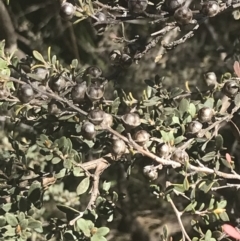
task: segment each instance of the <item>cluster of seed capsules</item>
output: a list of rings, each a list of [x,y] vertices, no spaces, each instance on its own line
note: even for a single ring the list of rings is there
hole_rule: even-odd
[[[193,12],[186,4],[186,0],[166,0],[162,5],[161,11],[168,12],[170,16],[173,15],[176,22],[180,25],[185,25],[191,23],[193,18]],[[147,10],[148,4],[148,0],[128,0],[127,3],[128,8],[126,10],[130,15],[137,16],[143,14]],[[217,1],[207,1],[202,3],[200,8],[200,12],[197,12],[204,17],[212,17],[218,14],[220,7]],[[68,2],[64,2],[61,6],[60,13],[61,17],[66,20],[72,19],[75,14],[76,6]],[[105,13],[99,11],[94,15],[94,19],[99,23],[103,22],[102,23],[106,24],[108,19]]]
[[[73,83],[69,87],[68,82],[64,75],[48,77],[48,72],[46,69],[38,68],[33,71],[40,78],[47,80],[47,85],[38,84],[36,87],[40,90],[44,90],[45,92],[49,92],[47,88],[50,88],[55,94],[60,94],[67,90],[70,90],[69,94],[67,98],[74,104],[84,108],[85,103],[92,103],[87,111],[88,113],[86,120],[82,123],[81,132],[82,136],[88,140],[94,140],[98,132],[97,126],[101,127],[101,129],[106,129],[114,125],[114,121],[113,116],[98,107],[99,105],[93,103],[99,103],[103,98],[107,81],[103,78],[101,69],[95,66],[91,66],[85,70],[85,72],[79,77],[77,74],[73,79]],[[120,117],[120,120],[124,126],[126,131],[133,134],[133,140],[141,147],[146,147],[149,142],[151,137],[148,131],[141,128],[141,119],[138,113],[130,112]],[[185,132],[185,136],[190,138],[194,137],[198,137],[204,127],[208,126],[209,123],[213,123],[215,114],[214,109],[207,107],[202,107],[198,112],[196,118],[187,125]],[[205,75],[206,84],[212,89],[216,89],[220,85],[222,93],[230,98],[234,98],[239,92],[239,84],[237,79],[230,79],[221,84],[218,83],[215,73],[210,72]],[[167,143],[157,143],[155,150],[155,154],[161,158],[170,159],[182,163],[189,159],[188,153],[184,150],[173,147]],[[17,96],[22,103],[28,103],[35,99],[38,93],[32,87],[32,86],[26,83],[19,86],[17,93]],[[125,142],[121,139],[113,137],[111,149],[112,155],[117,159],[129,151]],[[53,99],[47,98],[49,115],[50,114],[56,115],[61,113],[60,103]],[[144,174],[152,180],[156,179],[158,175],[157,169],[153,166],[146,166],[144,169]],[[87,84],[85,78],[89,78],[92,80]],[[43,98],[43,94],[40,98]]]
[[[193,18],[193,12],[190,8],[185,5],[186,0],[166,0],[163,5],[164,8],[171,14],[173,14],[175,21],[180,25],[185,25],[191,23]],[[199,14],[203,17],[212,17],[216,16],[219,12],[220,8],[219,4],[215,1],[206,1],[201,5],[200,10]]]

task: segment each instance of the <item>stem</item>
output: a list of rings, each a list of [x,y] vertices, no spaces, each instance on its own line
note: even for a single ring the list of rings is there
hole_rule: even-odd
[[[178,210],[170,197],[169,196],[168,201],[171,205],[176,215],[180,228],[182,232],[182,240],[185,241],[186,238],[189,241],[191,241],[191,239],[188,235],[186,231],[182,222],[181,217],[183,213]]]

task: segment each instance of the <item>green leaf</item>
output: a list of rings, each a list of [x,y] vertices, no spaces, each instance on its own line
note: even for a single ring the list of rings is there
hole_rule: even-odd
[[[217,208],[222,208],[222,209],[226,207],[227,203],[227,201],[225,200],[223,200],[217,203]]]
[[[53,176],[58,179],[63,178],[66,174],[67,173],[67,169],[65,168],[61,169],[60,171]]]
[[[55,157],[51,160],[52,164],[56,164],[60,163],[62,159],[59,157]]]
[[[151,79],[147,79],[143,81],[149,86],[152,87],[154,87],[155,84],[154,81],[150,80]]]
[[[210,200],[209,205],[208,209],[209,208],[211,211],[214,207],[215,200],[213,196]]]
[[[66,159],[64,162],[64,168],[69,169],[73,168],[72,167],[72,163],[71,159]]]
[[[113,191],[112,194],[112,199],[113,203],[117,202],[118,200],[118,194],[117,193]]]
[[[170,97],[173,98],[178,96],[183,93],[183,90],[177,87],[173,87],[171,90]]]
[[[101,236],[106,236],[109,232],[110,231],[109,228],[105,227],[102,227],[98,228],[98,229],[96,233],[96,235]]]
[[[184,193],[185,189],[183,185],[184,184],[173,184],[174,186],[174,190],[176,190],[178,192]]]
[[[6,218],[4,216],[0,216],[0,227],[2,227],[6,225]]]
[[[90,229],[89,224],[85,219],[81,218],[79,219],[78,219],[76,223],[75,222],[76,228],[77,230],[75,231],[82,231],[83,233],[86,237],[90,237],[91,236],[91,232]]]
[[[217,152],[213,151],[206,154],[206,155],[202,157],[202,161],[207,162],[213,160],[216,154],[216,153]]]
[[[210,191],[210,190],[214,184],[214,182],[209,180],[207,180],[205,184],[203,186],[202,185],[200,189],[206,193]]]
[[[194,104],[192,103],[190,103],[189,108],[189,110],[188,111],[192,118],[193,117],[196,115],[196,108]]]
[[[45,155],[45,160],[48,161],[52,160],[53,156],[52,152],[51,154],[47,155]]]
[[[5,215],[7,223],[12,226],[17,226],[18,225],[18,221],[14,214],[10,213],[6,213]]]
[[[81,213],[79,211],[71,207],[64,205],[58,204],[60,205],[56,205],[59,210],[67,214],[79,215]]]
[[[42,233],[43,231],[42,224],[41,222],[34,219],[30,217],[28,220],[28,228],[30,228],[39,233]]]
[[[91,241],[107,241],[107,239],[106,238],[101,236],[99,238],[99,236],[95,234],[91,237]]]
[[[174,140],[173,132],[166,132],[162,130],[160,132],[162,136],[163,141],[165,142],[169,142],[173,140]]]
[[[25,214],[22,212],[20,212],[17,217],[19,219],[17,220],[21,220],[25,219]]]
[[[33,53],[34,58],[39,61],[45,64],[46,63],[43,57],[38,51],[34,50]]]
[[[182,142],[185,138],[184,136],[178,136],[178,137],[174,139],[174,144],[176,145]]]
[[[29,200],[35,205],[40,201],[41,197],[41,183],[36,181],[32,183],[28,192],[28,200]]]
[[[147,100],[146,99],[143,103],[144,106],[148,107],[152,106],[157,105],[158,101],[159,103],[160,98],[156,96],[152,97],[151,99]]]
[[[183,183],[184,190],[185,188],[186,192],[189,188],[190,187],[189,182],[186,176]]]
[[[220,158],[221,161],[226,167],[231,168],[232,168],[232,165],[224,158]]]
[[[73,175],[76,177],[84,176],[85,174],[85,173],[82,168],[77,166],[78,167],[74,167],[73,171]]]
[[[212,235],[212,234],[211,230],[208,230],[205,235],[205,241],[209,241],[211,239]]]
[[[64,236],[64,239],[68,241],[72,241],[77,240],[77,237],[74,235],[72,230],[69,230],[65,232],[63,236]]]
[[[179,117],[175,116],[173,116],[172,119],[172,123],[170,124],[180,124],[180,122]]]
[[[72,68],[76,69],[78,66],[78,60],[77,59],[73,59],[71,63],[71,68]]]
[[[12,203],[5,203],[7,204],[3,204],[1,208],[6,212],[10,211],[13,205]]]
[[[220,217],[222,221],[227,222],[229,221],[229,218],[226,212],[223,212],[219,214],[219,218]]]
[[[205,107],[213,108],[214,106],[214,99],[212,98],[208,98],[203,105]]]
[[[205,203],[202,203],[199,208],[198,210],[201,211],[204,209],[205,205]]]
[[[25,212],[29,210],[31,205],[31,202],[30,204],[26,197],[20,197],[19,202],[18,200],[18,205],[19,211]]]
[[[104,187],[102,187],[104,191],[108,192],[111,186],[111,182],[104,181],[103,186]]]
[[[182,114],[188,111],[189,110],[189,106],[190,104],[188,100],[186,99],[182,99],[180,102],[179,106],[179,110]]]
[[[184,210],[184,212],[188,212],[193,210],[193,204],[191,202]]]
[[[164,225],[163,228],[163,235],[165,240],[167,240],[168,236],[168,230],[167,225]]]
[[[221,135],[217,135],[215,138],[215,142],[216,148],[217,150],[221,150],[223,147],[223,137]]]
[[[22,230],[26,229],[28,226],[28,219],[24,219],[20,220],[20,223],[19,224]]]
[[[17,227],[12,227],[9,225],[8,225],[3,228],[7,230],[3,233],[1,234],[5,237],[7,237],[6,241],[7,240],[15,241],[17,239],[10,239],[8,238],[16,235],[16,230],[15,232],[16,228]]]
[[[112,102],[111,107],[111,113],[113,114],[117,114],[119,106],[121,102],[120,103],[120,98],[118,97]]]
[[[84,193],[88,190],[90,183],[90,177],[87,177],[83,179],[79,184],[76,190],[78,196],[79,195],[80,195]]]

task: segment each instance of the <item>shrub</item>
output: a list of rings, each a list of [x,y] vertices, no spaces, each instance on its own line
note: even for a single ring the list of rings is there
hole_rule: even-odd
[[[123,36],[121,40],[126,47],[123,51],[115,50],[109,55],[115,72],[107,77],[98,66],[83,67],[76,58],[68,65],[62,63],[49,47],[47,58],[35,49],[31,55],[19,60],[13,53],[5,52],[5,41],[0,42],[0,77],[1,81],[0,98],[1,143],[0,156],[1,160],[0,187],[1,200],[0,235],[1,239],[24,240],[50,239],[59,240],[78,240],[105,241],[110,230],[108,227],[121,215],[131,217],[134,201],[130,199],[131,191],[138,194],[134,185],[132,189],[126,190],[121,184],[122,179],[135,179],[144,184],[142,188],[146,201],[156,203],[162,208],[172,209],[180,226],[182,240],[219,240],[222,234],[228,235],[223,240],[239,239],[240,234],[236,228],[239,211],[237,204],[239,194],[230,190],[238,190],[240,177],[238,160],[231,156],[231,147],[239,140],[238,116],[240,101],[239,87],[240,65],[238,61],[234,62],[232,74],[227,73],[218,78],[214,72],[209,72],[205,75],[206,87],[204,91],[196,87],[191,89],[186,82],[186,89],[174,86],[169,89],[164,88],[164,76],[155,75],[153,79],[145,79],[146,88],[139,99],[133,97],[134,88],[128,93],[120,88],[117,78],[120,73],[142,59],[150,49],[154,48],[164,35],[176,28],[184,29],[188,24],[194,27],[179,39],[169,43],[162,43],[163,53],[167,52],[191,38],[206,18],[216,16],[224,11],[235,8],[235,4],[219,3],[211,1],[203,3],[202,7],[193,12],[194,6],[186,6],[182,1],[170,0],[155,8],[153,12],[147,12],[148,6],[147,1],[129,0],[127,6],[105,4],[97,1],[72,3],[64,1],[60,8],[60,16],[66,20],[79,21],[91,17],[93,26],[99,31],[112,24],[121,23],[123,27],[126,20],[150,19],[155,22],[162,22],[162,29],[154,34],[150,42],[137,49],[138,39],[128,40]],[[165,225],[158,240],[169,240],[172,233]],[[110,83],[115,87],[110,99],[106,97],[106,90]],[[183,224],[182,218],[189,214],[191,230]],[[128,197],[125,201],[122,189]],[[233,200],[228,195],[233,195],[237,199]]]

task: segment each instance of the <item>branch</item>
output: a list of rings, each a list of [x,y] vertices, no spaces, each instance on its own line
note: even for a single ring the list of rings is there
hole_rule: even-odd
[[[235,184],[227,183],[226,185],[218,187],[212,187],[211,190],[214,191],[221,189],[223,189],[231,187],[232,188],[236,188],[237,190],[240,189],[240,184]]]
[[[167,166],[171,166],[174,168],[180,167],[184,164],[182,164],[173,160],[161,158],[154,154],[145,150],[130,138],[129,139],[119,133],[111,128],[112,127],[107,127],[105,130],[119,138],[131,146],[140,153],[144,156],[146,156],[150,158],[160,164]],[[229,179],[235,179],[240,180],[240,175],[236,173],[227,173],[215,170],[207,167],[203,167],[195,166],[189,163],[188,162],[187,167],[189,171],[194,171],[201,172],[207,174],[216,174],[217,176]],[[40,90],[32,85],[31,85],[33,89],[43,94],[60,101],[66,104],[70,107],[77,111],[78,113],[82,115],[87,116],[88,113],[84,111],[77,107],[69,101],[56,95],[57,94],[47,92]],[[25,82],[15,79],[16,78],[0,75],[0,79],[1,78],[22,84],[25,84]],[[229,121],[234,113],[240,108],[236,107],[235,107],[230,114],[226,117],[225,117],[220,121]],[[89,164],[92,167],[88,169],[92,169],[93,165],[96,165],[96,161],[91,164]],[[217,125],[213,124],[212,127],[216,126]],[[30,81],[29,84],[31,84]]]
[[[182,240],[185,241],[186,238],[189,241],[191,241],[191,239],[188,235],[185,229],[181,219],[182,214],[183,213],[178,210],[170,197],[168,197],[168,201],[171,205],[176,215],[180,228],[182,232]]]
[[[7,47],[9,52],[12,52],[17,49],[17,36],[13,25],[11,19],[5,6],[3,2],[3,0],[0,0],[0,33],[0,37],[6,40],[6,47]]]
[[[86,208],[84,212],[80,212],[80,213],[76,218],[72,219],[69,223],[70,225],[74,225],[77,220],[83,216],[85,211],[89,209],[90,211],[94,205],[99,193],[99,182],[100,176],[103,172],[109,165],[109,163],[106,159],[102,158],[100,158],[95,160],[94,160],[97,164],[95,172],[93,176],[93,181],[91,194],[90,199]],[[84,165],[83,164],[79,164],[80,167]],[[87,161],[86,165],[88,163]]]

